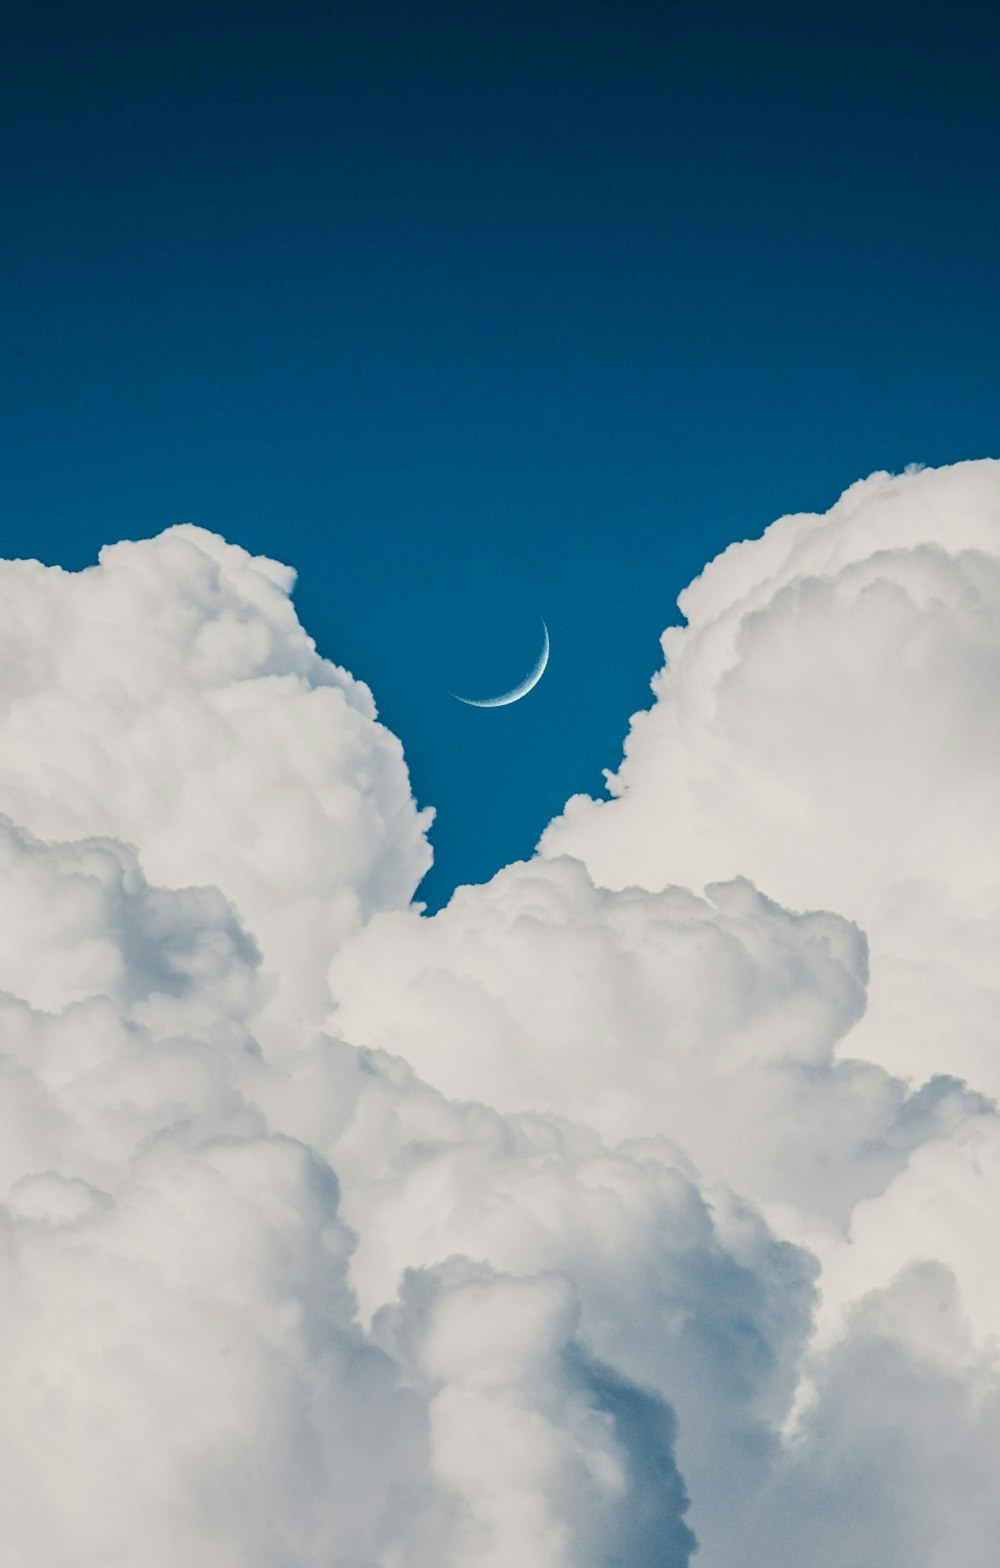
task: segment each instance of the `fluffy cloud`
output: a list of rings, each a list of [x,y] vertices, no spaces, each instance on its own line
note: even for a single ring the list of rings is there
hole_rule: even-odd
[[[732,545],[678,599],[687,624],[663,633],[665,665],[654,681],[655,706],[633,719],[624,764],[608,781],[614,800],[600,804],[577,796],[545,835],[545,847],[580,854],[605,886],[688,884],[746,873],[795,906],[833,907],[867,919],[890,881],[934,877],[949,887],[987,886],[991,871],[974,847],[1000,752],[1000,734],[991,699],[1000,669],[1000,463],[982,462],[892,476],[881,474],[852,486],[827,515],[783,517],[758,540]]]
[[[1000,1016],[994,961],[1000,853],[994,827],[1000,732],[995,693],[1000,683],[1000,464],[986,461],[892,476],[880,474],[853,486],[825,516],[791,516],[775,523],[760,539],[730,546],[679,598],[688,625],[663,633],[665,665],[654,681],[654,707],[633,719],[622,767],[608,779],[612,800],[575,797],[542,837],[543,852],[577,855],[603,886],[693,886],[742,874],[792,909],[833,909],[861,923],[871,946],[872,986],[863,1053],[903,1076],[956,1071],[993,1095],[1000,1091],[994,1040]]]
[[[336,1177],[309,1148],[268,1130],[251,1090],[264,1065],[247,1023],[257,999],[257,953],[218,890],[162,890],[148,886],[132,851],[105,839],[47,845],[6,823],[0,825],[5,894],[3,1001],[0,1007],[0,1103],[3,1113],[0,1322],[5,1347],[0,1452],[9,1480],[3,1551],[10,1564],[126,1562],[228,1564],[373,1560],[373,1544],[406,1526],[401,1510],[388,1505],[393,1487],[421,1485],[426,1449],[425,1416],[390,1361],[367,1343],[357,1322],[346,1270],[353,1239],[339,1219]]]
[[[992,819],[1000,759],[993,695],[1000,662],[1000,464],[865,480],[823,517],[792,517],[714,561],[681,598],[687,626],[668,630],[652,710],[636,718],[608,801],[571,800],[531,862],[509,866],[429,919],[410,906],[430,853],[398,743],[378,722],[368,689],[318,655],[293,613],[288,571],[189,527],[107,550],[87,573],[0,563],[0,1332],[0,1463],[9,1482],[0,1556],[4,1568],[189,1562],[197,1568],[689,1568],[782,1568],[979,1568],[994,1552],[1000,1501],[990,1459],[1000,1433],[995,1216],[1000,1179],[995,954],[1000,908]]]
[[[349,1239],[336,1217],[336,1189],[331,1174],[294,1143],[244,1137],[188,1149],[180,1138],[160,1137],[133,1160],[113,1196],[51,1174],[24,1178],[11,1190],[4,1227],[2,1320],[6,1366],[0,1445],[9,1485],[3,1544],[8,1562],[99,1565],[136,1559],[165,1567],[180,1561],[217,1565],[372,1561],[408,1535],[406,1509],[393,1502],[392,1491],[419,1488],[425,1477],[424,1414],[388,1359],[366,1344],[354,1321],[343,1268]]]
[[[876,1065],[834,1056],[838,1044],[864,1012],[867,974],[867,949],[860,930],[835,914],[787,912],[743,880],[709,886],[703,899],[675,886],[655,894],[596,888],[579,862],[564,858],[509,866],[484,887],[459,889],[446,909],[429,920],[407,910],[383,914],[340,950],[331,970],[335,1022],[347,1038],[405,1056],[424,1076],[456,1097],[478,1098],[509,1112],[531,1107],[582,1120],[611,1141],[667,1136],[694,1156],[700,1168],[766,1200],[794,1203],[814,1216],[844,1222],[859,1198],[881,1190],[917,1144],[960,1118],[978,1103],[952,1078],[940,1075],[915,1093]],[[747,1124],[782,1127],[782,1139],[745,1137]]]
[[[682,1518],[687,1498],[673,1458],[674,1422],[664,1403],[582,1354],[575,1341],[578,1311],[572,1287],[564,1275],[512,1278],[475,1264],[456,1260],[421,1275],[407,1276],[400,1307],[383,1312],[381,1324],[401,1363],[412,1369],[429,1396],[428,1415],[435,1476],[464,1507],[451,1561],[499,1568],[526,1562],[541,1568],[597,1568],[614,1561],[678,1568],[688,1563],[695,1540]]]
[[[298,1014],[313,1015],[323,1004],[322,972],[340,937],[373,910],[406,902],[431,861],[424,833],[430,816],[415,809],[399,742],[377,722],[369,689],[318,655],[289,602],[293,572],[187,525],[145,541],[104,548],[98,565],[76,575],[30,561],[0,562],[0,811],[46,839],[108,835],[139,846],[148,876],[172,886],[213,884],[234,902],[263,950],[268,970]]]
[[[555,1215],[549,1236],[532,1239],[527,1211],[488,1242],[473,1239],[459,1189],[447,1193],[447,1167],[476,1169],[485,1188],[556,1189],[584,1227],[608,1199],[572,1174],[593,1134],[561,1135],[554,1123],[508,1124],[493,1110],[453,1105],[398,1064],[313,1032],[269,1055],[253,1031],[273,1000],[257,949],[218,890],[150,887],[134,851],[110,839],[48,843],[0,819],[0,855],[7,898],[0,1012],[0,1186],[0,1327],[5,1345],[0,1452],[14,1494],[4,1520],[4,1550],[11,1564],[175,1563],[458,1568],[517,1560],[533,1568],[600,1568],[613,1552],[631,1568],[648,1561],[685,1568],[692,1549],[671,1404],[593,1353],[570,1248]],[[437,1187],[419,1238],[407,1234],[415,1201]],[[709,1221],[685,1244],[692,1257],[719,1246]],[[649,1243],[649,1223],[641,1223],[625,1257]],[[651,1186],[628,1161],[621,1180]]]
[[[954,1278],[937,1263],[912,1263],[884,1289],[867,1294],[852,1313],[847,1328],[834,1347],[814,1363],[812,1400],[792,1439],[786,1443],[744,1520],[743,1561],[790,1566],[807,1561],[821,1568],[863,1568],[875,1559],[891,1568],[978,1568],[993,1557],[1000,1514],[995,1458],[1000,1431],[1000,1389],[995,1356],[978,1346],[970,1333]]]

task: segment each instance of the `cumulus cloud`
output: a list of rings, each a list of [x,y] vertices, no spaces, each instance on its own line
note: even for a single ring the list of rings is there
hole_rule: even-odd
[[[917,1091],[868,1062],[836,1058],[837,1045],[864,1013],[867,975],[867,947],[858,927],[831,913],[791,913],[763,897],[746,879],[709,886],[703,898],[675,886],[654,894],[633,887],[618,893],[595,887],[579,862],[561,857],[508,867],[483,887],[459,889],[448,907],[430,920],[406,910],[383,914],[340,950],[331,969],[336,1025],[352,1040],[405,1056],[425,1077],[457,1097],[477,1098],[510,1112],[530,1107],[580,1119],[611,1141],[667,1136],[694,1156],[700,1168],[764,1199],[791,1202],[814,1215],[844,1222],[858,1199],[882,1188],[920,1142],[960,1118],[977,1103],[955,1079],[941,1074]],[[782,1140],[744,1136],[753,1123],[782,1127]]]
[[[0,1449],[9,1480],[3,1548],[10,1563],[193,1562],[219,1564],[373,1560],[373,1544],[404,1522],[387,1497],[393,1486],[420,1484],[426,1445],[422,1412],[389,1360],[367,1343],[357,1322],[346,1270],[353,1239],[339,1218],[336,1178],[312,1150],[267,1129],[251,1089],[264,1064],[247,1024],[257,998],[258,954],[217,889],[158,890],[147,885],[133,851],[105,839],[47,845],[7,823],[0,825],[8,955],[0,1017],[0,1100],[4,1114],[0,1319],[5,1344]]]
[[[678,1568],[688,1563],[695,1540],[682,1518],[687,1499],[673,1457],[674,1423],[668,1406],[582,1353],[575,1340],[578,1312],[572,1286],[564,1274],[506,1277],[483,1266],[456,1260],[423,1273],[406,1276],[399,1307],[384,1310],[380,1326],[402,1363],[413,1370],[429,1397],[430,1438],[436,1477],[464,1506],[453,1561],[499,1568],[523,1561],[546,1568],[597,1568],[614,1561]]]
[[[859,1568],[875,1560],[892,1568],[979,1568],[994,1556],[1000,1509],[995,1457],[1000,1430],[1000,1389],[995,1358],[971,1337],[954,1279],[940,1264],[925,1262],[910,1265],[883,1289],[868,1294],[858,1303],[836,1345],[814,1363],[815,1384],[810,1405],[792,1440],[786,1443],[744,1521],[743,1560],[773,1564],[815,1563],[821,1568]]]
[[[263,950],[269,972],[299,1013],[312,1017],[323,1004],[322,972],[341,936],[374,910],[406,902],[431,861],[425,834],[430,815],[415,808],[399,741],[377,722],[369,688],[318,655],[289,601],[295,574],[201,530],[182,525],[150,540],[107,546],[95,567],[76,574],[26,561],[0,563],[0,811],[45,838],[109,835],[140,847],[146,874],[173,886],[215,884],[232,900]]]
[[[542,837],[543,852],[574,854],[606,887],[691,885],[743,875],[793,909],[833,909],[863,925],[872,953],[872,990],[864,1037],[865,1055],[906,1076],[946,1069],[974,1079],[991,1095],[1000,1091],[993,1041],[1000,1015],[994,960],[999,849],[993,825],[1000,733],[995,693],[1000,682],[1000,463],[985,461],[892,476],[881,473],[851,487],[827,515],[783,517],[759,539],[731,546],[679,598],[687,624],[663,633],[664,666],[653,682],[654,706],[633,719],[621,768],[609,777],[610,801],[575,797]]]
[[[674,1457],[676,1422],[669,1400],[595,1357],[558,1220],[534,1246],[471,1242],[460,1262],[469,1213],[445,1179],[448,1164],[477,1168],[484,1185],[544,1189],[548,1164],[567,1204],[588,1202],[569,1172],[597,1138],[544,1123],[509,1124],[487,1107],[455,1106],[396,1063],[314,1032],[269,1054],[254,1032],[274,1002],[259,951],[218,889],[151,887],[134,850],[109,839],[48,843],[3,819],[0,846],[8,911],[0,1009],[0,1106],[3,1110],[0,1322],[6,1347],[0,1455],[16,1494],[5,1514],[4,1547],[12,1562],[97,1565],[140,1558],[151,1563],[439,1566],[521,1561],[533,1568],[650,1561],[685,1568],[692,1550],[685,1488]],[[414,1201],[435,1188],[420,1245],[405,1236]]]
[[[990,1460],[1000,1428],[996,1217],[1000,1163],[994,938],[1000,919],[992,819],[1000,757],[993,706],[1000,655],[1000,463],[864,480],[823,517],[789,517],[714,561],[680,599],[687,624],[664,633],[666,662],[603,803],[577,797],[544,833],[539,852],[425,917],[410,902],[431,854],[398,741],[379,724],[368,688],[319,655],[294,614],[291,572],[190,527],[108,549],[89,572],[0,563],[0,1330],[0,1464],[9,1482],[0,1560],[14,1568],[189,1564],[201,1568],[727,1568],[980,1568],[994,1550],[1000,1499]]]

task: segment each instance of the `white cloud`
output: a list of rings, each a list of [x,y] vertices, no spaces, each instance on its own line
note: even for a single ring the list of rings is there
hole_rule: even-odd
[[[824,518],[794,517],[721,556],[681,598],[688,626],[665,633],[666,664],[606,804],[577,798],[544,835],[541,858],[506,868],[429,919],[408,906],[430,855],[397,740],[378,724],[367,688],[317,655],[291,608],[291,573],[189,527],[103,552],[101,566],[77,575],[22,562],[0,564],[0,1338],[0,1468],[7,1481],[1,1568],[174,1568],[689,1568],[697,1534],[699,1568],[981,1568],[995,1548],[1000,1496],[989,1461],[998,1436],[996,1219],[1000,1178],[995,954],[1000,908],[994,805],[1000,783],[1000,464],[977,464],[863,481]]]
[[[132,850],[108,839],[49,844],[0,820],[5,893],[0,1008],[0,1188],[0,1333],[8,1350],[0,1379],[0,1462],[12,1489],[2,1543],[11,1563],[255,1565],[463,1568],[517,1558],[529,1568],[604,1564],[611,1549],[638,1568],[654,1540],[665,1568],[685,1568],[691,1545],[670,1404],[594,1358],[581,1321],[571,1255],[559,1256],[559,1231],[533,1249],[522,1242],[518,1267],[502,1276],[486,1263],[447,1263],[460,1247],[478,1261],[504,1249],[470,1239],[461,1207],[440,1203],[422,1248],[404,1240],[416,1185],[438,1184],[450,1158],[466,1159],[522,1188],[542,1161],[576,1204],[572,1158],[555,1123],[507,1125],[494,1110],[452,1105],[402,1068],[306,1030],[271,1054],[256,1039],[255,1023],[270,994],[255,947],[218,890],[151,888]],[[381,1136],[372,1143],[368,1101],[383,1101]],[[366,1245],[343,1219],[369,1222]],[[327,1156],[334,1157],[348,1187],[343,1197]]]
[[[895,476],[877,475],[852,487],[826,516],[792,516],[775,523],[761,539],[730,546],[679,599],[688,624],[663,633],[665,666],[654,680],[654,707],[633,719],[623,764],[609,780],[611,801],[575,797],[543,836],[542,851],[579,856],[602,886],[692,886],[743,875],[792,909],[832,909],[862,924],[871,946],[872,990],[862,1053],[893,1071],[925,1077],[942,1070],[972,1077],[988,1093],[1000,1092],[992,1042],[1000,1014],[993,959],[1000,857],[994,822],[1000,748],[1000,463],[983,461]]]
[[[172,886],[215,884],[236,904],[298,1015],[314,1015],[323,1003],[322,972],[341,935],[375,909],[406,903],[431,860],[424,834],[429,818],[415,809],[399,742],[378,723],[369,689],[318,655],[290,604],[291,571],[187,525],[169,530],[155,539],[106,547],[97,566],[75,575],[27,561],[0,563],[0,811],[45,838],[109,835],[139,846],[146,875]]]
[[[703,899],[675,886],[653,895],[634,887],[618,893],[595,888],[579,862],[562,858],[509,866],[485,886],[459,889],[448,907],[430,920],[408,910],[382,914],[340,949],[331,971],[335,1024],[348,1039],[404,1056],[424,1077],[457,1098],[477,1098],[510,1113],[529,1108],[580,1119],[610,1141],[665,1136],[684,1148],[706,1173],[736,1184],[762,1201],[792,1203],[811,1216],[843,1223],[860,1197],[882,1190],[915,1145],[962,1117],[974,1103],[955,1081],[941,1076],[918,1095],[871,1063],[835,1059],[836,1047],[865,1010],[867,951],[860,930],[835,914],[793,914],[766,899],[744,880],[710,885]],[[766,1130],[747,1139],[748,1124]]]
[[[216,1565],[373,1561],[379,1540],[406,1539],[406,1509],[392,1501],[393,1488],[420,1486],[425,1477],[423,1413],[389,1361],[366,1344],[354,1321],[343,1270],[350,1238],[336,1219],[336,1187],[330,1174],[299,1145],[273,1138],[229,1139],[189,1149],[179,1136],[163,1135],[135,1156],[112,1197],[51,1176],[25,1178],[12,1189],[4,1225],[2,1323],[6,1365],[0,1448],[7,1484],[3,1548],[9,1562],[99,1565],[138,1559],[163,1568],[181,1561]]]
[[[451,1561],[465,1568],[528,1563],[534,1568],[601,1568],[609,1562],[687,1564],[694,1541],[681,1517],[686,1500],[673,1458],[674,1425],[668,1407],[582,1354],[574,1343],[578,1312],[571,1283],[562,1275],[511,1278],[483,1266],[454,1260],[422,1275],[406,1276],[400,1307],[383,1312],[380,1329],[429,1393],[430,1439],[435,1475],[464,1506]]]
[[[49,845],[0,823],[5,886],[3,1000],[0,1006],[0,1106],[3,1111],[0,1324],[5,1350],[0,1417],[0,1462],[8,1481],[1,1561],[103,1568],[110,1562],[301,1565],[374,1561],[378,1542],[407,1553],[408,1511],[392,1500],[399,1487],[428,1491],[425,1413],[388,1358],[367,1343],[356,1318],[346,1268],[354,1239],[339,1219],[336,1177],[308,1147],[270,1131],[253,1099],[254,1081],[267,1070],[247,1023],[258,998],[255,949],[216,889],[150,889],[131,851],[108,840]]]
[[[794,1439],[777,1458],[771,1477],[744,1521],[743,1560],[759,1563],[814,1563],[819,1568],[861,1568],[875,1560],[891,1568],[977,1568],[993,1559],[1000,1515],[995,1459],[1000,1432],[1000,1391],[995,1358],[979,1350],[969,1336],[960,1297],[947,1270],[934,1263],[912,1265],[889,1286],[860,1302],[841,1341],[815,1366],[818,1394]]]

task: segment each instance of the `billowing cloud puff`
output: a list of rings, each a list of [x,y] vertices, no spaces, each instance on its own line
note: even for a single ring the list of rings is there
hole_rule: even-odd
[[[1000,1014],[995,964],[1000,846],[994,824],[1000,750],[1000,463],[986,461],[890,476],[882,473],[851,487],[827,515],[783,517],[759,539],[730,546],[679,598],[688,625],[663,633],[665,665],[654,681],[655,705],[633,719],[622,767],[608,779],[611,801],[575,797],[542,837],[543,852],[579,856],[602,886],[692,886],[743,875],[792,909],[833,909],[861,923],[870,942],[873,992],[864,1030],[864,1055],[904,1075],[952,1071],[1000,1094],[995,1040]]]
[[[501,1568],[524,1561],[540,1568],[600,1568],[614,1561],[678,1568],[688,1564],[695,1540],[682,1518],[687,1499],[673,1459],[674,1425],[668,1406],[584,1355],[574,1341],[578,1313],[571,1285],[562,1275],[508,1278],[481,1266],[456,1261],[406,1279],[400,1308],[385,1312],[379,1327],[429,1396],[428,1418],[436,1478],[464,1505],[452,1562]]]
[[[835,1059],[835,1047],[864,1012],[867,974],[866,946],[860,930],[835,914],[794,914],[765,899],[746,880],[710,885],[703,899],[676,887],[652,895],[634,887],[618,893],[594,887],[581,863],[563,858],[509,866],[485,886],[459,889],[447,908],[429,920],[407,910],[382,914],[340,950],[331,972],[337,1028],[354,1041],[403,1055],[428,1079],[458,1097],[481,1099],[506,1111],[541,1109],[587,1122],[609,1140],[667,1136],[693,1155],[701,1168],[765,1199],[784,1200],[831,1219],[845,1219],[859,1198],[882,1189],[915,1145],[962,1115],[972,1102],[955,1080],[940,1076],[916,1094],[871,1063]],[[744,1136],[747,1123],[782,1126],[782,1141]]]
[[[12,1562],[258,1564],[372,1564],[426,1568],[521,1561],[533,1568],[600,1568],[612,1550],[632,1568],[646,1561],[685,1568],[693,1547],[671,1403],[592,1351],[601,1334],[583,1319],[573,1253],[558,1225],[541,1241],[527,1212],[487,1245],[468,1239],[466,1207],[442,1180],[449,1163],[476,1166],[485,1185],[559,1182],[587,1224],[588,1187],[573,1176],[579,1143],[598,1153],[594,1135],[562,1135],[554,1124],[507,1126],[493,1110],[452,1105],[400,1068],[318,1035],[268,1057],[252,1028],[270,994],[255,946],[218,890],[150,887],[132,850],[107,838],[49,844],[0,819],[0,858],[7,901],[0,1003],[0,1187],[0,1325],[4,1341],[0,1456],[13,1485],[3,1542]],[[436,1186],[442,1196],[424,1207],[425,1236],[406,1235],[413,1201]],[[363,1137],[369,1101],[382,1101],[385,1132],[374,1146]],[[722,1246],[707,1217],[686,1252],[711,1254]],[[802,1334],[811,1277],[804,1261],[794,1323]],[[626,1161],[622,1179],[650,1188],[639,1167]],[[345,1195],[326,1155],[337,1157],[349,1184]],[[344,1218],[366,1220],[365,1244]],[[648,1246],[648,1224],[629,1245]]]
[[[12,1568],[174,1568],[733,1568],[981,1568],[994,1551],[1000,1503],[991,1457],[999,1433],[997,1219],[1000,1177],[994,954],[1000,907],[991,807],[1000,785],[994,699],[1000,654],[1000,464],[865,480],[824,517],[791,517],[714,561],[681,599],[688,625],[665,633],[666,664],[604,804],[576,798],[544,834],[540,851],[426,918],[409,903],[430,855],[398,742],[378,724],[368,689],[318,655],[291,608],[291,573],[190,527],[111,549],[80,575],[22,562],[0,564],[0,1314],[0,1464],[9,1482],[0,1556]]]
[[[984,1351],[971,1338],[954,1278],[935,1262],[911,1264],[884,1289],[865,1296],[852,1313],[845,1333],[831,1350],[816,1360],[814,1396],[793,1437],[782,1446],[769,1477],[745,1513],[741,1559],[756,1564],[816,1564],[818,1568],[858,1568],[874,1560],[893,1568],[979,1568],[993,1558],[1000,1511],[995,1458],[1000,1431],[1000,1392],[995,1355]]]
[[[392,1363],[365,1343],[355,1323],[343,1273],[348,1237],[336,1219],[336,1183],[299,1144],[247,1137],[187,1148],[180,1137],[160,1137],[138,1155],[113,1195],[50,1174],[23,1178],[10,1193],[4,1222],[1,1307],[6,1367],[0,1445],[10,1484],[3,1549],[11,1562],[101,1565],[137,1558],[163,1568],[181,1561],[229,1565],[377,1561],[376,1548],[408,1533],[407,1508],[393,1503],[392,1491],[419,1488],[425,1477],[425,1419],[418,1401],[402,1387]]]
[[[376,722],[372,697],[365,686],[320,656],[298,621],[289,597],[295,574],[200,530],[182,525],[152,540],[107,546],[95,567],[76,574],[26,561],[0,563],[0,811],[45,838],[109,835],[138,846],[147,875],[171,886],[215,884],[235,903],[265,955],[268,971],[293,995],[296,1013],[310,1015],[322,1004],[322,971],[341,935],[373,910],[406,902],[431,861],[424,834],[428,816],[415,810],[399,741]]]
[[[48,845],[3,822],[0,837],[5,894],[3,987],[0,1009],[0,1105],[3,1109],[0,1320],[5,1345],[0,1450],[10,1480],[3,1549],[11,1563],[191,1562],[221,1564],[372,1560],[373,1543],[406,1523],[387,1500],[392,1487],[420,1485],[426,1449],[424,1414],[390,1362],[366,1343],[356,1320],[346,1270],[353,1239],[340,1220],[334,1173],[306,1146],[270,1132],[249,1091],[264,1065],[247,1023],[257,999],[257,952],[217,889],[151,889],[130,850],[107,839]]]
[[[784,517],[757,540],[731,545],[678,599],[688,625],[663,633],[665,665],[654,681],[655,707],[633,719],[623,766],[608,781],[614,800],[601,803],[576,796],[545,835],[545,848],[579,854],[604,886],[694,884],[744,873],[796,907],[831,907],[867,919],[890,882],[930,878],[965,889],[989,884],[990,868],[974,848],[1000,755],[1000,728],[992,702],[1000,667],[1000,463],[981,462],[870,478],[851,487],[828,514]]]

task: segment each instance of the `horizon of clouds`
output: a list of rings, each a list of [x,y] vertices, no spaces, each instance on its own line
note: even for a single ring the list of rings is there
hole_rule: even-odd
[[[412,900],[428,864],[430,812],[413,801],[403,752],[362,682],[318,655],[290,600],[294,573],[191,526],[107,548],[85,572],[0,562],[0,860],[7,883],[0,960],[4,1372],[0,1448],[13,1495],[0,1563],[101,1568],[128,1561],[212,1568],[689,1568],[800,1568],[981,1568],[1000,1526],[1000,1493],[988,1459],[1000,1434],[997,1234],[1000,1158],[993,933],[1000,928],[1000,871],[990,812],[1000,778],[1000,463],[987,460],[858,481],[826,515],[789,517],[717,557],[679,599],[687,623],[663,633],[665,662],[602,802],[577,795],[542,833],[538,852],[427,916]]]

